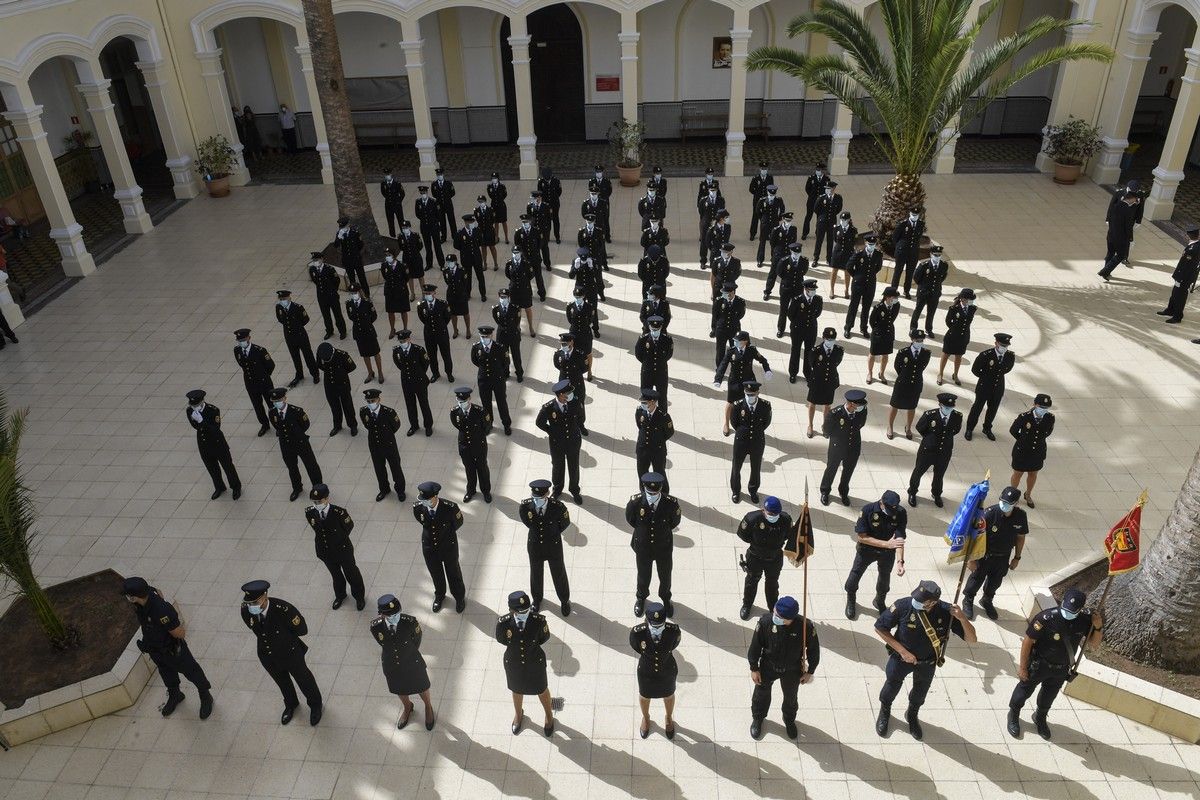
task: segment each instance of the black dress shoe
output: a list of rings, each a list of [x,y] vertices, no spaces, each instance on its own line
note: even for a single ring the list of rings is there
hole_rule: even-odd
[[[572,606],[569,600],[561,601],[561,616],[566,617],[570,615],[572,610]]]
[[[1019,718],[1019,713],[1016,709],[1010,708],[1007,717],[1007,731],[1013,738],[1021,739],[1021,726]]]
[[[996,441],[996,437],[990,429],[986,428],[982,430],[984,434],[990,441]]]
[[[509,424],[509,426],[504,426],[504,434],[507,436],[511,436],[512,432],[512,428]]]
[[[403,492],[398,492],[397,497],[398,501],[403,503],[406,499],[406,494]]]
[[[967,441],[971,441],[973,437],[973,432],[968,429],[964,434],[964,439]]]
[[[666,617],[671,618],[675,617],[675,608],[673,603],[667,602],[664,605],[664,613]]]
[[[232,489],[231,499],[236,500],[240,499],[242,493],[241,490],[240,486]]]
[[[941,496],[934,496],[933,501],[936,507],[941,508],[944,506],[944,503]]]
[[[1173,317],[1164,321],[1168,324],[1178,324],[1182,322],[1182,317]]]
[[[375,499],[377,503],[381,501],[387,496],[391,493],[391,489],[380,490]]]
[[[336,435],[342,430],[342,426],[338,426],[331,429],[328,435],[331,437]]]
[[[881,614],[886,610],[886,597],[884,593],[877,593],[874,598],[872,605]]]
[[[455,609],[456,613],[461,614],[463,613],[466,607],[466,598],[465,597],[456,600],[455,605]]]
[[[464,496],[462,502],[464,503],[468,503],[472,500],[476,493],[475,491],[468,491]]]
[[[849,328],[843,329],[844,338],[849,339],[853,338],[852,332]]]
[[[843,494],[839,497],[841,501],[844,506],[850,506],[850,498],[848,494]]]
[[[358,432],[357,426],[352,428],[350,428],[350,434],[352,437],[356,437]]]
[[[794,740],[798,738],[798,728],[795,720],[785,720],[784,724],[785,726],[785,731],[788,738]]]
[[[161,709],[161,715],[164,717],[170,716],[178,706],[184,699],[184,694],[177,689],[175,690],[169,690],[167,699]]]
[[[327,340],[331,338],[334,332],[330,331],[326,331],[324,335],[323,340]]]
[[[820,504],[827,506],[830,504],[830,492],[820,492]]]
[[[436,715],[428,715],[425,724],[425,729],[428,731],[432,731],[435,725],[436,719]]]
[[[751,608],[749,605],[742,605],[739,611],[739,618],[744,621],[749,619],[750,616]]]
[[[340,608],[347,596],[343,596],[335,598],[336,599],[332,602],[331,609],[336,610]]]
[[[994,620],[998,620],[998,613],[991,600],[987,598],[983,598],[980,603],[989,619]]]
[[[750,730],[750,734],[751,738],[757,741],[763,739],[763,718],[753,718]]]
[[[524,719],[524,714],[516,722],[512,723],[511,728],[510,728],[513,735],[518,735],[522,727]]]
[[[639,732],[640,738],[644,739],[648,738],[650,730],[648,722],[644,727],[639,727]]]
[[[313,383],[315,384],[319,384],[320,380],[319,375],[313,375]]]
[[[756,505],[758,505],[760,501],[760,498],[757,492],[751,492],[749,495],[750,502]]]
[[[406,436],[410,437],[414,435],[418,432],[419,428],[417,426],[413,426],[408,429],[406,433]]]
[[[919,721],[916,710],[909,709],[906,713],[905,719],[909,727],[909,731],[913,738],[919,741],[923,739],[923,730]]]
[[[444,598],[435,598],[432,604],[431,609],[433,613],[438,613],[443,608]]]
[[[544,725],[543,730],[545,736],[549,737],[553,734],[555,726],[555,722],[552,718],[548,724]]]
[[[583,505],[583,497],[581,493],[575,492],[577,493],[572,493],[573,500],[576,505]]]
[[[209,718],[213,710],[214,700],[210,691],[202,691],[200,694],[200,699],[199,718],[202,720]]]
[[[964,616],[970,621],[974,621],[976,614],[973,598],[968,597],[964,597],[961,606]]]
[[[286,706],[281,715],[280,721],[282,725],[287,725],[292,719],[295,711],[298,706],[292,705],[294,706]]]
[[[637,617],[639,618],[643,616],[645,600],[638,599],[635,603],[633,610],[633,616]]]
[[[844,611],[846,618],[853,621],[857,618],[857,613],[856,596],[853,594],[848,594],[845,609]]]
[[[583,437],[588,437],[591,433],[585,428],[586,427],[580,426],[580,432]]]
[[[451,374],[447,373],[447,378],[449,383],[453,383],[455,380],[454,376]]]
[[[882,737],[887,734],[890,722],[890,706],[882,706],[878,714],[875,725],[875,729],[878,736]]]
[[[217,489],[211,494],[210,499],[215,500],[224,494],[225,490],[224,488],[220,489]]]
[[[347,334],[344,331],[339,334],[339,339],[343,340],[345,339]]]
[[[359,612],[365,609],[366,603],[365,598],[356,598],[356,607]]]
[[[531,613],[536,614],[540,613],[540,600],[531,604],[530,609]]]
[[[912,507],[916,507],[918,504],[917,495],[913,492],[909,492],[907,496],[908,504]]]
[[[259,432],[257,434],[258,438],[264,436],[270,429],[270,424],[263,424],[260,428]]]
[[[291,493],[289,497],[289,502],[296,500],[299,496],[303,490],[296,488]]]
[[[523,374],[518,374],[516,377],[516,381],[519,383],[523,383]]]
[[[789,383],[793,384],[796,383],[797,377],[794,375],[790,375],[788,379]]]
[[[732,502],[736,503],[740,503],[741,499],[741,492],[734,492],[731,496]]]
[[[1051,739],[1051,731],[1048,725],[1045,711],[1034,711],[1033,718],[1037,732],[1043,739],[1047,741]]]
[[[294,388],[303,380],[303,376],[295,377],[291,382],[287,383],[289,388]]]
[[[1171,312],[1169,310],[1165,309],[1157,312],[1156,313],[1157,315],[1162,316],[1171,316]]]
[[[484,502],[490,504],[492,501],[492,495],[488,492],[483,492],[482,497],[483,495]]]
[[[310,726],[316,726],[321,721],[323,713],[323,707],[319,705],[315,707],[310,708]]]

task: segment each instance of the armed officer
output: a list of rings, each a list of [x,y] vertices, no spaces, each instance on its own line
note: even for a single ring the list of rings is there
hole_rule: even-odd
[[[641,476],[643,490],[632,496],[625,507],[626,522],[632,530],[631,547],[634,551],[637,573],[636,598],[633,612],[634,616],[642,616],[648,596],[652,565],[657,571],[659,582],[658,595],[664,606],[667,618],[675,615],[672,602],[673,532],[681,523],[681,510],[677,500],[663,491],[664,476],[649,471]]]
[[[638,408],[635,412],[635,421],[638,431],[635,449],[635,457],[639,477],[650,471],[663,475],[664,491],[669,492],[669,482],[666,477],[667,442],[674,434],[673,423],[669,414],[661,403],[659,392],[652,388],[644,387],[641,391],[641,399]]]
[[[640,386],[656,388],[658,401],[665,411],[667,404],[666,400],[669,381],[669,363],[674,353],[674,339],[664,332],[664,318],[656,313],[646,318],[648,330],[637,340],[634,350],[635,356],[641,365],[640,376]],[[639,475],[647,470],[639,468]]]
[[[213,482],[214,490],[210,499],[216,500],[224,493],[226,486],[222,476],[222,469],[231,489],[234,501],[240,498],[242,485],[238,474],[233,464],[229,447],[221,428],[221,417],[219,408],[205,402],[206,391],[197,389],[187,392],[188,408],[185,413],[189,423],[196,431],[197,443],[201,458]]]
[[[451,424],[458,430],[458,449],[466,474],[466,492],[463,498],[464,503],[470,502],[475,495],[477,486],[482,493],[485,503],[492,501],[490,471],[487,460],[488,448],[487,435],[492,427],[492,415],[479,406],[470,402],[472,388],[460,385],[454,389],[457,403],[450,413]]]
[[[507,401],[507,381],[509,374],[509,361],[508,348],[495,340],[495,328],[490,325],[483,325],[478,327],[479,339],[471,348],[471,361],[477,368],[477,381],[483,406],[489,419],[493,418],[493,397],[505,435],[512,435],[511,419]]]
[[[783,692],[782,715],[787,736],[791,739],[797,739],[798,686],[810,683],[820,660],[820,647],[815,627],[811,620],[801,616],[798,602],[792,596],[784,596],[774,604],[771,611],[762,615],[757,622],[748,652],[750,673],[754,686],[751,703],[752,722],[750,736],[759,741],[763,736],[763,724],[770,708],[773,683],[779,681]]]
[[[147,654],[157,667],[168,692],[166,701],[160,709],[161,716],[169,716],[186,697],[180,689],[180,674],[196,686],[200,700],[199,718],[206,719],[211,715],[214,702],[209,681],[187,645],[186,628],[173,605],[165,600],[159,590],[150,586],[145,579],[136,576],[124,579],[121,592],[134,607],[141,635],[136,644],[140,651]]]
[[[333,426],[328,435],[333,436],[342,430],[343,417],[352,436],[356,436],[358,429],[351,392],[349,373],[356,369],[356,365],[348,352],[336,348],[327,341],[318,346],[316,353],[318,369],[325,374],[324,390],[331,412]]]
[[[455,611],[462,614],[466,606],[466,589],[460,565],[457,532],[464,523],[462,512],[455,503],[440,498],[441,484],[427,480],[418,486],[419,500],[413,506],[414,517],[422,527],[421,547],[423,556],[434,586],[433,613],[441,612],[447,588],[455,600]]]
[[[527,552],[531,570],[530,585],[533,612],[538,613],[543,600],[545,568],[548,564],[556,595],[559,600],[562,616],[567,617],[571,611],[569,582],[565,566],[562,535],[571,523],[567,507],[560,500],[549,497],[552,485],[549,480],[539,479],[530,483],[531,497],[520,502],[518,516],[527,529]]]
[[[234,332],[238,344],[234,348],[235,361],[242,370],[245,387],[261,427],[257,435],[261,437],[267,433],[270,427],[267,411],[273,386],[271,376],[275,368],[275,364],[266,349],[251,342],[251,329],[241,328]]]
[[[243,598],[240,611],[242,620],[257,638],[257,654],[261,664],[280,689],[285,705],[280,721],[284,726],[289,723],[299,705],[296,689],[298,687],[310,709],[310,725],[318,725],[323,713],[322,697],[314,677],[305,660],[308,647],[301,638],[308,633],[306,622],[299,610],[285,600],[267,596],[271,584],[265,580],[253,580],[242,585]]]
[[[746,573],[742,604],[738,616],[743,620],[748,620],[756,597],[759,582],[765,574],[764,596],[768,608],[774,608],[779,596],[779,577],[783,562],[783,548],[787,541],[792,525],[792,517],[782,511],[781,501],[772,495],[764,499],[762,509],[750,512],[743,518],[736,535],[749,546],[744,556],[743,562]]]
[[[856,555],[844,586],[847,596],[845,614],[848,619],[855,620],[857,616],[856,594],[863,574],[872,563],[877,567],[876,591],[873,605],[881,614],[885,611],[886,595],[890,588],[891,567],[896,566],[897,577],[905,574],[904,548],[906,539],[907,512],[900,504],[900,497],[895,491],[886,490],[880,500],[863,506],[855,526]]]
[[[921,437],[915,465],[908,486],[908,502],[915,507],[921,479],[932,466],[933,472],[931,492],[935,505],[940,508],[944,506],[942,498],[943,479],[952,457],[955,437],[961,429],[963,420],[961,412],[955,409],[957,396],[951,393],[938,393],[938,408],[925,411],[915,425],[917,432]]]
[[[389,467],[398,500],[404,502],[406,484],[395,436],[401,426],[399,416],[395,409],[380,404],[381,390],[369,389],[363,392],[366,403],[359,413],[362,424],[366,431],[370,454],[379,487],[376,502],[382,501],[391,491],[388,482],[388,471]]]
[[[967,563],[970,573],[963,591],[963,609],[968,619],[973,620],[975,616],[974,597],[982,590],[980,604],[991,621],[999,618],[992,599],[1008,572],[1016,569],[1020,562],[1029,526],[1026,512],[1016,505],[1021,496],[1019,488],[1008,486],[1001,491],[999,502],[984,511],[982,520],[986,533],[986,550],[984,554],[971,553],[977,557]]]
[[[419,649],[422,639],[422,629],[415,617],[401,612],[401,604],[393,594],[385,594],[377,600],[378,616],[371,622],[370,631],[381,648],[381,666],[390,692],[398,696],[403,708],[396,725],[397,729],[405,729],[415,708],[409,696],[419,694],[424,704],[424,719],[426,731],[432,730],[436,721],[430,694],[430,682],[425,661]]]
[[[334,595],[331,607],[334,611],[340,608],[347,596],[347,585],[356,602],[357,610],[363,610],[366,603],[363,577],[356,563],[353,544],[349,536],[355,524],[345,507],[329,504],[330,490],[326,484],[316,484],[309,493],[313,504],[305,510],[305,517],[314,534],[316,556],[324,564],[331,575]]]
[[[759,398],[760,382],[751,380],[743,383],[744,398],[734,404],[731,419],[735,430],[730,485],[733,503],[741,502],[741,470],[746,458],[750,458],[750,474],[747,486],[751,503],[757,504],[759,500],[758,492],[762,460],[765,449],[766,431],[772,420],[771,402]]]
[[[311,484],[315,485],[322,482],[322,473],[311,447],[307,433],[311,423],[302,407],[287,404],[287,388],[277,387],[271,391],[272,410],[268,413],[271,424],[275,429],[282,457],[287,468],[293,489],[288,501],[293,501],[302,493],[302,483],[298,462],[303,462]]]
[[[432,435],[433,419],[428,397],[430,357],[426,350],[411,341],[412,331],[405,329],[397,333],[398,344],[393,350],[393,360],[400,372],[402,389],[406,405],[407,414],[410,425],[406,433],[410,438],[418,431],[418,421],[417,410],[419,404],[424,423],[425,433],[427,437]]]

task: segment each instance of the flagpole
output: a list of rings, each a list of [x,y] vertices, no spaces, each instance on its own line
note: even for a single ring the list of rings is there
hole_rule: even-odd
[[[803,541],[798,541],[797,546],[798,553],[803,554],[802,609],[803,626],[802,631],[802,653],[801,668],[802,674],[807,673],[807,629],[808,625],[807,608],[807,591],[808,575],[807,564],[808,560],[807,553],[807,533],[803,533]],[[806,475],[804,509],[802,509],[800,517],[803,518],[804,512],[808,505],[809,483]]]
[[[960,597],[971,556],[978,539],[978,528],[973,522],[967,534],[968,538],[964,546],[963,562],[957,584],[952,605],[957,605]],[[941,644],[939,655],[939,661],[944,661],[945,653],[952,631],[948,630],[947,635]],[[985,473],[984,481],[990,481],[990,467]]]

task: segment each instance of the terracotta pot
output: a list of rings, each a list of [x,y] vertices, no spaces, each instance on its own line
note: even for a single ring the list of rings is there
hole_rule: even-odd
[[[617,166],[620,185],[626,187],[630,187],[637,186],[640,182],[640,175],[642,167],[640,164],[632,167]]]
[[[1064,185],[1072,185],[1076,183],[1080,176],[1082,171],[1082,165],[1066,165],[1055,162],[1054,177],[1054,182]]]
[[[224,197],[230,194],[230,181],[229,176],[211,178],[207,183],[208,194],[212,197]]]

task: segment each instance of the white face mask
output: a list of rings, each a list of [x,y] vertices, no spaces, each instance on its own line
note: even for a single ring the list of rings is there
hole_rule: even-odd
[[[602,179],[603,173],[602,171],[598,171],[594,173],[595,178],[598,180]]]
[[[250,604],[252,605],[247,605],[247,609],[250,614],[256,616],[260,615],[263,610],[262,604]]]
[[[815,294],[815,291],[807,288],[804,292],[806,299],[811,300]]]
[[[1059,607],[1060,613],[1062,617],[1068,621],[1071,621],[1078,617],[1079,612],[1068,611],[1064,608]]]
[[[834,346],[835,342],[834,340],[826,339],[823,343],[824,348],[827,352],[832,350]]]
[[[710,190],[709,193],[709,198],[715,200],[717,195],[715,190]]]
[[[524,624],[526,623],[531,613],[529,610],[524,612],[514,612],[514,617],[519,623]]]
[[[200,403],[200,404],[191,405],[189,406],[192,410],[196,411],[200,411],[203,407],[204,403]]]
[[[571,348],[567,345],[564,345],[560,347],[560,351],[565,355],[570,353]]]
[[[330,505],[327,501],[323,503],[316,503],[314,507],[318,512],[324,513],[327,511]]]
[[[279,302],[279,305],[286,310],[286,309],[290,308],[291,302],[290,300],[284,299]]]
[[[665,628],[665,623],[660,623],[658,624],[650,624],[649,627],[652,633],[656,638],[660,636],[662,632]]]
[[[385,261],[389,264],[393,264],[395,261],[395,257],[390,253],[385,256]]]
[[[919,342],[913,342],[911,346],[914,352],[920,352],[923,346],[923,344]]]
[[[410,342],[404,342],[400,344],[400,346],[403,352],[407,354],[411,346]]]
[[[940,261],[940,255],[934,254],[931,257],[931,263],[936,266]]]
[[[757,401],[758,396],[753,394],[744,394],[747,405],[753,408]]]
[[[598,195],[594,193],[589,195],[589,200],[594,203],[598,200]]]
[[[647,194],[647,198],[653,200],[656,194],[653,190],[649,190]]]
[[[486,335],[480,334],[479,338],[479,342],[485,346],[490,340]]]
[[[423,298],[426,302],[432,303],[435,297],[431,294],[425,294],[424,293]]]
[[[998,345],[995,349],[999,355],[1003,356],[1008,351],[1008,347],[1003,345]]]
[[[1047,412],[1047,409],[1039,407],[1034,407],[1033,412],[1035,418],[1042,419]]]
[[[530,230],[530,223],[528,222],[523,222],[522,225],[523,230],[528,231]]]
[[[735,341],[735,349],[740,353],[745,351],[747,345],[744,341],[739,340]]]
[[[722,295],[725,300],[732,300],[734,296],[732,292],[723,292]]]
[[[580,297],[576,297],[574,301],[574,302],[577,307],[581,307],[583,305],[584,299],[585,298]]]
[[[512,260],[514,264],[519,264],[521,261],[521,255],[518,251],[513,254]]]
[[[914,214],[910,214],[909,217],[909,221],[912,223],[916,223],[919,219],[918,215]]]
[[[939,406],[941,412],[943,416],[948,416],[952,413],[953,409],[952,407],[944,405]]]
[[[378,411],[380,403],[376,402],[368,402],[367,405],[368,409],[372,412]]]
[[[998,505],[1001,511],[1005,514],[1007,514],[1013,510],[1013,504],[1004,501],[1000,501]]]
[[[653,328],[651,328],[649,332],[652,339],[658,339],[661,335],[661,330]]]
[[[768,522],[773,524],[777,522],[780,518],[781,514],[763,514]]]
[[[660,496],[660,492],[652,492],[648,490],[644,490],[644,495],[647,502],[652,505],[657,502]]]
[[[765,169],[760,169],[759,172],[760,177],[766,177],[768,173],[769,172]]]
[[[873,254],[875,247],[875,243],[868,243],[865,247],[865,251],[869,254]]]
[[[786,620],[775,613],[772,613],[772,621],[775,626],[785,626],[788,620]]]
[[[459,400],[457,403],[458,408],[465,413],[469,409],[470,403],[467,401]]]
[[[574,401],[575,397],[576,397],[575,392],[572,391],[567,394],[566,399],[569,402]]]
[[[643,401],[639,403],[639,406],[642,411],[648,413],[650,412],[649,404]]]
[[[497,178],[492,178],[491,182],[493,186],[498,186],[499,184],[499,179]]]
[[[894,305],[896,301],[894,299],[890,298],[886,300],[885,301],[885,305],[889,310]]]
[[[540,510],[546,507],[548,500],[545,498],[540,497],[532,498],[533,504],[536,508]]]
[[[420,498],[419,501],[426,509],[433,509],[433,502],[434,502],[432,498]]]
[[[249,352],[251,342],[247,340],[239,344],[244,352]]]
[[[510,302],[510,298],[500,298],[500,305],[502,309],[508,309]]]
[[[386,616],[385,618],[388,624],[394,627],[397,625],[400,620],[401,615],[400,611],[396,613],[391,615]]]
[[[282,410],[285,405],[285,401],[273,401],[272,404],[276,410]]]

